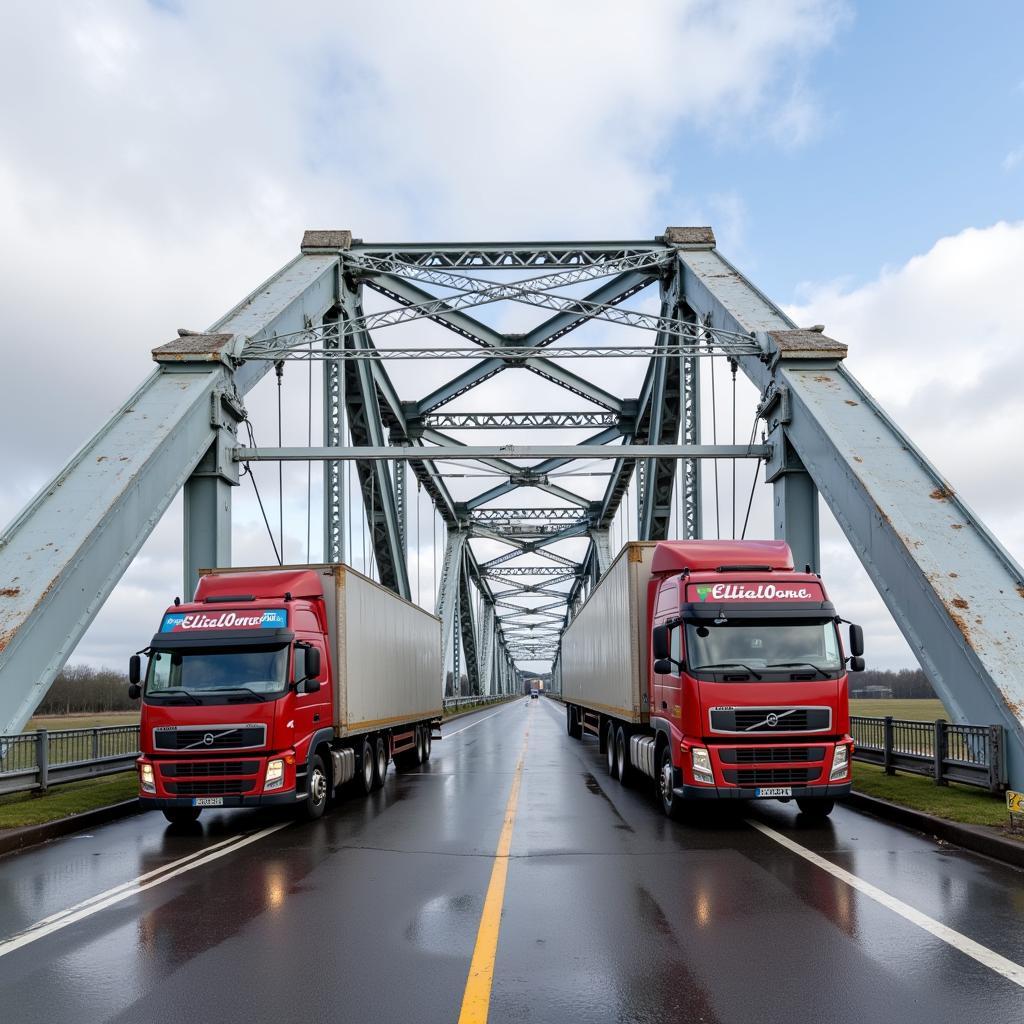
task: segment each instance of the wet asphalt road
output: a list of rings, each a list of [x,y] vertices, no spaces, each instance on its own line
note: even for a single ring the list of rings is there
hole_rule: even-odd
[[[752,828],[743,816],[754,816],[784,835],[1010,960],[1024,965],[1024,874],[841,808],[827,824],[808,825],[789,807],[773,802],[680,826],[662,817],[647,789],[630,789],[608,779],[594,738],[580,743],[566,737],[561,706],[544,699],[478,713],[451,723],[428,765],[415,774],[391,775],[385,788],[368,799],[349,797],[318,823],[290,825],[188,870],[90,914],[0,957],[0,1020],[21,1023],[304,1021],[456,1022],[514,769],[528,736],[488,1019],[492,1022],[885,1022],[1024,1021],[1024,990]],[[124,883],[225,842],[283,822],[281,815],[207,811],[195,833],[176,832],[151,813],[0,860],[0,943],[40,921]]]

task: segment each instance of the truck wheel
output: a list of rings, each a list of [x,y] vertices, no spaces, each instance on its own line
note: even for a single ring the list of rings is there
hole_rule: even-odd
[[[374,766],[374,753],[373,748],[368,738],[364,737],[362,741],[359,753],[358,772],[356,778],[358,788],[364,795],[368,795],[374,788],[375,773]]]
[[[431,755],[432,741],[432,727],[429,725],[423,729],[423,763],[429,761]]]
[[[567,706],[567,727],[569,736],[574,739],[579,740],[582,738],[582,727],[579,715],[579,709],[573,705]]]
[[[424,737],[424,729],[420,725],[417,729],[415,755],[415,764],[420,765],[425,761],[424,748],[425,744]]]
[[[619,725],[615,737],[616,759],[618,763],[619,780],[625,785],[630,785],[634,781],[635,773],[630,761],[629,746],[628,738],[623,727]]]
[[[302,806],[303,814],[306,820],[316,820],[322,816],[326,808],[328,796],[329,782],[324,763],[320,755],[314,755],[311,763],[307,781],[307,794]]]
[[[662,748],[659,764],[659,771],[657,783],[659,796],[664,813],[673,820],[680,821],[684,819],[683,800],[674,794],[674,771],[669,747],[667,745]]]
[[[835,801],[828,798],[806,797],[808,798],[797,798],[796,802],[801,813],[809,818],[823,819],[829,816],[833,810]]]
[[[615,734],[615,722],[609,721],[607,725],[605,738],[606,742],[606,757],[607,767],[609,774],[612,778],[617,778],[619,766],[616,753]]]
[[[173,825],[180,826],[194,823],[199,819],[201,812],[201,808],[191,807],[177,807],[164,809],[163,813],[168,822]]]
[[[378,736],[375,745],[374,770],[374,788],[379,788],[383,786],[386,778],[389,760],[387,752],[387,745],[383,736]]]

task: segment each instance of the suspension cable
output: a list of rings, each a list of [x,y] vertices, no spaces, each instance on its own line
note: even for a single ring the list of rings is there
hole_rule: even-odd
[[[308,565],[311,561],[311,494],[312,460],[307,460],[307,520],[306,543],[306,561]],[[312,404],[313,381],[312,362],[310,362],[308,378],[307,412],[307,444],[312,448]],[[310,340],[310,351],[312,351],[312,340]]]
[[[274,537],[255,479],[251,464],[247,461],[243,468],[243,475],[248,475],[252,482],[263,520],[266,526],[275,557],[279,565],[283,565],[283,561],[277,547]],[[253,429],[250,421],[246,418],[245,423],[250,445],[255,447],[255,441]]]
[[[732,444],[736,445],[737,429],[736,417],[737,413],[736,403],[737,399],[737,362],[730,359],[730,364],[732,379]],[[732,539],[735,539],[736,531],[736,469],[735,460],[732,462]]]
[[[717,445],[717,415],[716,392],[715,360],[711,361],[711,391],[712,413],[712,443]],[[721,539],[720,514],[720,492],[718,459],[714,458],[715,503],[716,539]],[[709,335],[707,344],[711,344]]]
[[[282,424],[282,390],[284,362],[279,360],[275,365],[275,371],[277,378],[277,404],[278,426],[278,446],[283,447]],[[278,469],[279,485],[279,544],[281,564],[283,564],[283,466],[279,465]]]

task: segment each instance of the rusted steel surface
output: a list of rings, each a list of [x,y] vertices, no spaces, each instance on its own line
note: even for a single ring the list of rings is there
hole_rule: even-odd
[[[152,350],[153,359],[158,363],[171,362],[190,362],[203,361],[217,362],[225,360],[225,352],[234,335],[226,333],[209,334],[189,332],[181,335],[177,338]]]
[[[771,384],[787,390],[789,423],[780,424],[865,567],[943,701],[958,720],[1006,726],[1011,786],[1024,786],[1024,572],[955,491],[841,363],[841,351],[810,347],[803,351],[789,343],[797,335],[813,334],[819,341],[831,340],[816,332],[799,331],[788,318],[716,252],[681,252],[686,300],[716,327],[757,333],[766,358],[740,357],[740,366],[761,390]]]

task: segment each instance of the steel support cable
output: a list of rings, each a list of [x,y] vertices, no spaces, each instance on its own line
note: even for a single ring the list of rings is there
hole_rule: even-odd
[[[712,424],[712,443],[717,446],[717,414],[716,391],[715,362],[712,361],[710,370],[711,380]],[[716,539],[721,539],[720,515],[720,491],[718,462],[717,457],[714,462],[715,498]]]
[[[283,446],[282,405],[282,391],[284,362],[279,360],[275,365],[275,371],[277,379],[277,396],[278,440],[279,446]],[[283,563],[283,466],[279,466],[279,540],[281,565]]]
[[[740,540],[745,538],[759,473],[761,462],[760,456],[755,465],[752,481],[751,490],[749,497]],[[755,410],[753,422],[748,445],[752,445],[756,434],[758,419],[758,412]]]
[[[307,564],[311,562],[311,492],[312,460],[307,460],[307,513],[306,558]],[[308,368],[307,421],[307,444],[312,449],[312,408],[313,374],[312,360]],[[310,340],[310,351],[312,348],[312,340]]]
[[[279,565],[283,565],[283,560],[278,550],[274,537],[255,479],[251,464],[246,462],[242,470],[243,475],[248,475],[252,482],[263,520],[265,524],[275,557]],[[254,432],[250,421],[246,417],[245,424],[251,446],[255,446]]]
[[[730,361],[732,380],[732,443],[736,444],[736,431],[737,425],[736,421],[737,381],[737,365],[735,361]],[[735,460],[733,460],[732,469],[732,539],[735,539],[736,513],[736,469]]]

